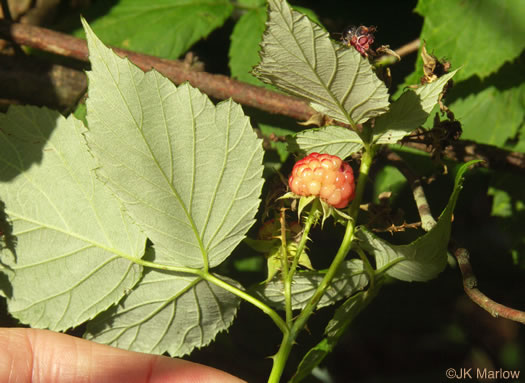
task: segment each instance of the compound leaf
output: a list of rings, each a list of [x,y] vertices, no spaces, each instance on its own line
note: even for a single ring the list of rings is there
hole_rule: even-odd
[[[171,264],[188,267],[213,267],[222,262],[242,239],[254,221],[262,185],[262,165],[263,149],[240,106],[229,100],[214,106],[207,97],[186,83],[178,87],[153,70],[145,74],[126,59],[120,58],[102,44],[85,23],[92,69],[88,74],[90,83],[89,98],[87,103],[89,130],[86,134],[87,141],[100,166],[97,173],[121,201],[131,216],[153,242],[157,253],[168,256]]]
[[[456,176],[454,189],[447,205],[435,226],[424,235],[407,245],[393,245],[362,227],[356,232],[356,236],[359,240],[356,244],[375,257],[377,269],[385,268],[387,274],[394,278],[405,281],[425,281],[435,278],[445,267],[447,263],[447,248],[450,235],[452,216],[459,193],[462,189],[463,175],[472,164],[480,161],[474,160],[461,166]]]
[[[10,313],[23,322],[32,326],[60,331],[76,326],[93,317],[117,302],[137,283],[141,276],[142,268],[126,258],[142,258],[144,251],[146,238],[122,211],[118,202],[96,178],[93,170],[96,164],[88,152],[81,134],[83,124],[72,117],[65,119],[56,112],[40,108],[11,106],[6,116],[0,116],[0,197],[5,205],[3,225],[9,226],[9,240],[5,248],[0,249],[1,258],[11,286],[3,286]]]
[[[344,159],[352,154],[359,151],[363,146],[363,142],[357,133],[347,128],[336,126],[329,126],[316,129],[309,129],[296,134],[293,138],[289,139],[289,146],[292,151],[300,151],[309,154],[315,152],[332,154]]]
[[[310,101],[312,107],[318,111],[345,123],[362,123],[371,118],[386,112],[389,104],[387,88],[377,77],[368,61],[353,49],[348,49],[331,40],[327,32],[304,15],[291,9],[284,0],[269,0],[269,16],[266,30],[263,36],[260,64],[254,69],[254,73],[258,78],[287,92]]]

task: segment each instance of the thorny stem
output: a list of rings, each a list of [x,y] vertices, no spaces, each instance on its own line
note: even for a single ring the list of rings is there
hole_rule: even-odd
[[[351,219],[347,222],[346,230],[340,247],[326,274],[312,297],[296,319],[291,327],[290,332],[283,335],[283,339],[277,354],[273,357],[274,363],[268,383],[275,383],[279,382],[292,347],[297,337],[314,311],[321,298],[329,287],[339,267],[346,257],[351,247],[354,236],[359,208],[364,192],[367,181],[370,168],[374,154],[374,147],[366,147],[362,157],[358,180],[356,190],[356,195],[350,207],[350,215]]]
[[[287,246],[286,229],[286,222],[285,215],[286,209],[283,207],[281,207],[280,212],[280,224],[281,256],[281,268],[282,270],[281,275],[283,282],[284,288],[285,306],[286,320],[287,326],[290,326],[292,319],[291,288],[291,284],[288,277],[289,273],[288,254]]]
[[[402,57],[412,53],[417,52],[420,47],[421,43],[419,38],[418,38],[402,46],[395,50],[395,53],[400,57]],[[384,56],[380,57],[376,63],[376,65],[381,66],[386,66],[394,64],[399,61],[395,56],[387,55]]]
[[[310,231],[312,226],[316,220],[316,212],[319,207],[319,200],[315,199],[312,204],[307,218],[305,224],[296,252],[296,254],[293,260],[288,278],[292,282],[294,274],[297,268],[301,255],[305,248],[307,240],[308,240]]]
[[[6,0],[0,0],[0,4],[1,10],[3,14],[3,18],[7,20],[12,21],[12,16],[8,5],[8,1]]]
[[[282,241],[282,247],[284,243],[284,249],[283,249],[286,259],[286,265],[283,265],[283,279],[285,300],[286,320],[288,326],[291,327],[293,322],[292,309],[292,304],[291,300],[292,296],[292,291],[291,287],[293,282],[293,277],[298,266],[301,255],[304,250],[312,226],[316,219],[316,212],[319,207],[319,200],[315,199],[312,204],[308,214],[302,234],[291,265],[288,266],[287,250],[286,245],[286,240]],[[282,230],[285,226],[285,219],[283,211],[281,211],[281,236],[287,234]]]

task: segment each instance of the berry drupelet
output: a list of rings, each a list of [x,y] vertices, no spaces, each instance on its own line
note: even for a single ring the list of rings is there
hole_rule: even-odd
[[[288,180],[289,186],[292,192],[298,195],[305,196],[319,196],[323,201],[336,208],[345,208],[354,197],[355,191],[355,186],[353,170],[347,163],[342,161],[339,157],[327,154],[312,153],[296,163]]]

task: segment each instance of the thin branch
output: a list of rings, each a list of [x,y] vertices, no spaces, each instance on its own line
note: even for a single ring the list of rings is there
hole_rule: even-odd
[[[219,99],[233,98],[236,102],[272,113],[284,115],[299,120],[306,120],[314,114],[314,110],[305,102],[296,98],[255,86],[237,81],[223,75],[217,75],[193,70],[188,64],[177,60],[169,60],[116,48],[114,48],[116,53],[127,58],[143,70],[147,71],[153,68],[167,77],[177,85],[187,81],[192,85],[212,97]],[[0,37],[14,42],[18,44],[25,45],[48,52],[88,62],[88,51],[86,41],[75,37],[47,29],[25,24],[18,24],[0,20]]]
[[[508,307],[494,301],[481,292],[477,287],[478,282],[474,274],[470,263],[468,250],[458,247],[452,239],[450,242],[450,248],[457,260],[462,275],[464,290],[471,300],[495,317],[501,317],[525,324],[525,312]],[[411,186],[421,219],[423,228],[427,231],[437,223],[432,216],[422,187],[419,180],[412,172],[400,156],[391,151],[387,151],[387,158],[405,177]],[[425,219],[428,225],[432,222],[430,228],[425,228]]]
[[[405,56],[414,52],[417,52],[421,44],[420,39],[418,38],[406,44],[395,50],[396,53],[401,57]]]
[[[469,140],[458,140],[451,145],[446,147],[443,151],[444,156],[452,160],[459,162],[467,162],[471,160],[478,159],[483,160],[482,166],[492,169],[509,170],[517,171],[521,173],[525,172],[525,153],[515,152],[510,151],[493,146],[474,142]],[[424,151],[428,151],[428,145],[424,142],[414,142],[400,141],[404,146]]]
[[[374,65],[379,66],[385,66],[392,65],[399,61],[403,57],[415,52],[417,52],[420,46],[420,39],[418,38],[402,46],[394,51],[397,56],[390,54],[386,54],[378,58]]]
[[[470,263],[468,250],[459,247],[453,243],[451,243],[451,250],[456,258],[462,275],[464,290],[471,300],[495,317],[501,317],[525,324],[525,312],[508,307],[496,302],[489,298],[477,288],[477,279],[474,274]]]
[[[17,100],[34,105],[44,105],[65,112],[69,111],[79,100],[87,89],[87,79],[84,72],[65,66],[51,63],[47,60],[35,57],[13,55],[15,56],[1,56],[0,75],[1,97],[6,99]]]
[[[415,175],[403,159],[398,154],[387,149],[387,153],[386,157],[388,161],[398,169],[404,176],[407,180],[412,190],[415,202],[421,219],[422,227],[425,231],[428,231],[437,224],[433,217],[420,180]]]
[[[114,49],[117,53],[128,58],[143,70],[154,68],[177,84],[187,81],[208,95],[217,99],[225,99],[230,98],[244,105],[256,108],[274,114],[278,114],[302,121],[307,121],[315,112],[307,103],[299,99],[266,89],[237,81],[223,75],[217,75],[193,70],[190,65],[181,61],[164,59],[120,49]],[[18,24],[0,19],[0,38],[11,40],[17,44],[25,45],[48,52],[84,61],[88,61],[87,41],[47,29],[25,24]],[[465,162],[471,159],[486,159],[486,166],[494,169],[511,170],[525,172],[525,153],[511,152],[488,145],[477,144],[471,141],[456,141],[453,145],[445,148],[444,155],[453,160]],[[415,49],[418,42],[414,41],[399,49],[395,52],[402,56]],[[419,142],[403,142],[403,145],[422,150],[427,152],[427,144]]]

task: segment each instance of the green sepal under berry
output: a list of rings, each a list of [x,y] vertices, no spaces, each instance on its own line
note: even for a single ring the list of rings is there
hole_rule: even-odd
[[[316,200],[320,202],[320,206],[318,205],[314,207],[314,211],[309,214],[316,214],[316,223],[320,218],[321,222],[321,227],[323,227],[326,220],[330,217],[334,217],[334,221],[343,223],[352,218],[344,212],[349,208],[341,209],[337,209],[316,196],[301,196],[291,192],[289,192],[278,199],[293,199],[292,208],[297,208],[298,218],[300,219],[303,211],[306,207]]]

